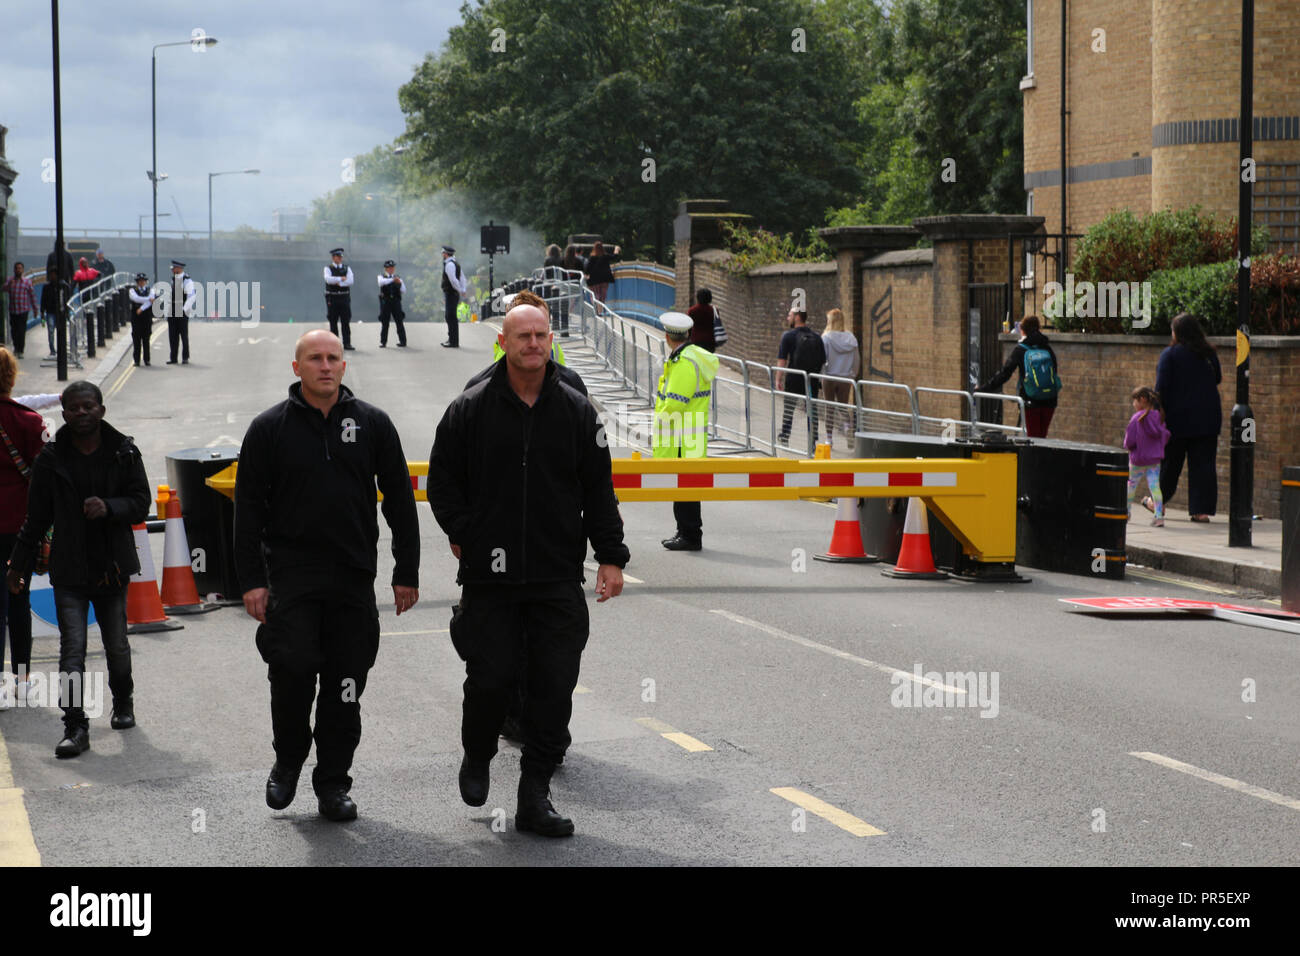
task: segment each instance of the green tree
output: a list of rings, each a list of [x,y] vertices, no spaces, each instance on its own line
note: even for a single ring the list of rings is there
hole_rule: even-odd
[[[860,186],[852,155],[856,134],[843,32],[814,0],[682,0],[659,5],[635,0],[484,0],[464,7],[441,52],[428,56],[399,94],[422,183],[464,187],[491,209],[532,226],[557,242],[574,231],[597,230],[633,251],[671,247],[671,221],[677,202],[684,197],[725,197],[769,230],[801,230]]]
[[[828,10],[846,32],[857,29],[856,47],[860,51],[859,68],[855,75],[857,116],[863,132],[857,162],[865,185],[855,203],[828,212],[830,225],[906,222],[917,216],[967,212],[1020,213],[1024,211],[1022,127],[1022,98],[1017,84],[1023,69],[1025,37],[1023,0],[897,0],[886,14],[871,0],[831,0]],[[954,181],[944,181],[945,166]]]

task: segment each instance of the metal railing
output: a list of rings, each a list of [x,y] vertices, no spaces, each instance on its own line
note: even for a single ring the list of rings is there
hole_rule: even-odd
[[[718,353],[719,367],[712,387],[709,439],[722,445],[710,448],[710,454],[787,453],[812,455],[820,435],[843,422],[852,434],[865,430],[971,439],[986,430],[1026,436],[1024,401],[1018,396],[924,387],[803,372]],[[649,443],[651,414],[660,373],[669,353],[665,340],[651,331],[649,322],[623,317],[595,299],[581,273],[545,266],[529,276],[529,286],[549,303],[553,332],[565,328],[588,347],[571,363],[603,403],[617,405],[632,427],[630,439]],[[981,400],[1015,403],[1020,414],[1018,426],[979,419]],[[802,429],[793,426],[800,412],[804,415]],[[829,398],[828,383],[838,397]],[[785,387],[776,387],[782,377]]]
[[[134,283],[134,273],[118,271],[110,276],[103,276],[84,289],[74,289],[67,303],[68,312],[66,329],[67,343],[67,362],[78,369],[83,368],[82,357],[87,352],[87,312],[101,308],[105,300],[124,287]],[[38,306],[34,320],[29,320],[28,330],[43,322],[43,314]],[[40,269],[26,275],[35,283],[36,279],[44,279],[47,271]],[[48,357],[41,360],[41,366],[48,368],[57,364],[57,358]]]

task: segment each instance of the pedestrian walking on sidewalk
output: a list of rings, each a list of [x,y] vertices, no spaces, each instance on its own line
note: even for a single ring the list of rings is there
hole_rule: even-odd
[[[1160,483],[1161,464],[1170,433],[1163,420],[1164,416],[1157,393],[1143,385],[1133,390],[1131,397],[1134,412],[1127,426],[1123,444],[1130,453],[1128,488],[1129,517],[1140,480],[1145,479],[1149,494],[1142,499],[1142,505],[1155,514],[1151,525],[1159,527],[1164,525],[1164,500]]]
[[[25,266],[23,262],[15,262],[13,276],[6,280],[4,287],[8,301],[9,326],[14,355],[21,360],[24,353],[28,316],[36,307],[35,294],[32,281],[24,276]]]
[[[849,447],[853,448],[853,431],[856,425],[856,406],[855,385],[850,381],[841,381],[836,379],[856,379],[860,361],[859,343],[853,332],[848,329],[846,317],[841,309],[833,308],[826,313],[827,325],[822,337],[825,348],[826,363],[822,371],[828,378],[822,380],[822,390],[827,403],[825,428],[827,442],[833,446],[835,432],[839,431],[846,437]]]
[[[150,502],[149,485],[141,456],[132,439],[105,422],[102,392],[92,382],[78,381],[67,385],[62,394],[64,424],[32,463],[26,517],[11,553],[6,581],[11,596],[28,586],[42,541],[52,526],[48,567],[60,631],[60,706],[64,713],[65,734],[54,751],[58,758],[74,758],[89,748],[89,723],[83,704],[87,631],[88,607],[93,606],[105,649],[113,707],[110,726],[121,731],[135,726],[131,656],[127,633],[126,595],[130,577],[140,570],[132,525],[144,522]]]
[[[375,487],[383,494],[382,513],[391,530],[395,563],[391,583],[398,616],[418,601],[419,525],[413,491],[401,443],[390,417],[379,408],[357,399],[341,381],[346,368],[341,340],[321,328],[304,334],[297,342],[293,370],[300,380],[289,387],[288,398],[254,418],[243,440],[236,483],[234,527],[235,562],[247,614],[259,622],[255,643],[268,668],[275,762],[266,785],[266,803],[276,811],[290,805],[313,740],[312,705],[316,704],[315,736],[317,761],[312,777],[320,814],[332,821],[355,820],[358,808],[349,795],[353,780],[349,773],[361,735],[360,699],[379,648],[379,617],[375,595],[378,531]]]
[[[788,329],[783,333],[779,343],[775,389],[784,392],[782,425],[777,440],[778,445],[789,441],[796,406],[808,399],[810,405],[805,409],[809,422],[809,442],[815,444],[818,432],[818,418],[817,401],[820,390],[820,374],[826,362],[826,354],[824,342],[807,324],[807,311],[790,309],[785,319]],[[795,370],[803,374],[790,374],[786,369]]]
[[[553,770],[571,742],[572,697],[589,631],[588,605],[583,593],[583,561],[590,541],[595,555],[597,603],[621,594],[628,553],[613,488],[610,457],[591,402],[562,381],[549,355],[552,338],[546,309],[524,302],[507,311],[500,339],[506,355],[490,376],[453,399],[439,423],[429,463],[427,500],[458,561],[462,596],[450,623],[452,643],[466,665],[461,739],[465,754],[458,778],[461,797],[470,807],[484,806],[489,792],[489,766],[498,749],[498,737],[523,667],[529,692],[523,702],[521,774],[517,794],[516,829],[556,837],[573,834],[573,822],[557,813],[548,795]]]
[[[12,391],[19,372],[17,361],[8,350],[0,348],[0,437],[6,448],[0,452],[0,558],[10,554],[26,517],[31,467],[43,447],[45,426],[42,417],[26,405],[12,398]],[[22,701],[26,694],[31,661],[32,627],[29,599],[30,583],[25,581],[18,592],[10,594],[7,588],[0,589],[0,710]],[[5,632],[8,631],[13,688],[6,686],[3,677]]]
[[[1028,437],[1045,438],[1055,411],[1062,386],[1056,357],[1048,339],[1042,332],[1039,316],[1028,315],[1019,322],[1022,338],[1010,354],[1003,368],[976,390],[987,393],[998,393],[1013,374],[1018,376],[1017,393],[1025,404],[1025,426]]]
[[[58,317],[61,311],[66,309],[72,298],[73,293],[70,283],[65,279],[60,279],[60,272],[56,269],[47,271],[40,295],[40,307],[43,321],[46,326],[49,350],[48,358],[56,358],[56,337]]]
[[[1161,471],[1161,482],[1164,500],[1169,503],[1176,492],[1185,459],[1188,467],[1188,511],[1193,522],[1206,523],[1217,510],[1217,485],[1216,462],[1218,436],[1222,425],[1222,409],[1218,386],[1223,377],[1216,350],[1208,343],[1199,320],[1193,315],[1184,311],[1172,321],[1171,344],[1159,356],[1155,389],[1160,397],[1171,436],[1167,445]]]

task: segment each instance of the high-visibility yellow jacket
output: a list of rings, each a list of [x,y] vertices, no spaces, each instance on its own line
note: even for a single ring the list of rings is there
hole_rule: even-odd
[[[567,365],[562,347],[558,341],[554,341],[552,347],[552,359],[560,365]],[[494,341],[493,346],[493,362],[497,361],[504,356],[504,352],[499,343]]]
[[[653,457],[704,458],[707,454],[707,426],[712,387],[719,364],[717,356],[698,346],[687,343],[674,351],[667,359],[658,384],[654,416]]]

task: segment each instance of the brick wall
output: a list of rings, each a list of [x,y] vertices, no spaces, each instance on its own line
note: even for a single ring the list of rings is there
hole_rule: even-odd
[[[728,334],[728,342],[723,351],[729,355],[766,364],[774,364],[781,334],[786,328],[784,319],[791,307],[793,290],[800,288],[805,292],[809,324],[820,333],[825,327],[825,312],[840,305],[838,274],[834,263],[794,263],[763,267],[746,274],[736,274],[723,267],[730,255],[720,250],[707,250],[693,256],[695,289],[708,287]],[[695,301],[692,288],[689,301]]]
[[[1128,396],[1133,388],[1143,384],[1154,387],[1157,360],[1169,341],[1162,337],[1062,334],[1049,336],[1058,359],[1064,390],[1050,429],[1051,438],[1119,445],[1132,410]],[[1300,340],[1261,336],[1252,341],[1251,405],[1257,424],[1254,503],[1256,513],[1275,518],[1280,515],[1280,468],[1300,463],[1300,408],[1295,401],[1296,383],[1300,381]],[[1228,507],[1229,422],[1235,398],[1235,347],[1231,338],[1213,337],[1225,378],[1219,389],[1225,425],[1220,436],[1217,468],[1219,481],[1218,512],[1226,516]],[[1003,336],[1004,357],[1014,348],[1016,336]],[[1185,478],[1173,503],[1186,507]],[[1012,395],[1016,384],[1014,376],[1002,391]]]

